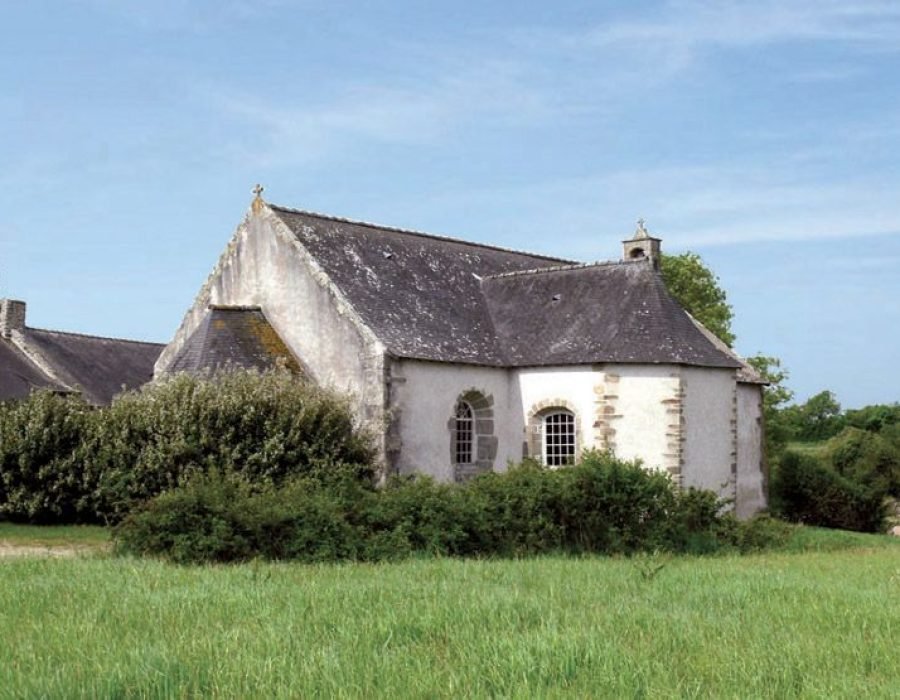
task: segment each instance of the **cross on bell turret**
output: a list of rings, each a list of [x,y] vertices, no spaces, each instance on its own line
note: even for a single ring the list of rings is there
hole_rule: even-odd
[[[649,233],[645,226],[645,219],[639,218],[637,222],[637,228],[632,238],[623,241],[623,256],[625,260],[639,260],[645,258],[649,258],[653,265],[654,269],[659,269],[659,263],[661,252],[661,239],[653,236]]]

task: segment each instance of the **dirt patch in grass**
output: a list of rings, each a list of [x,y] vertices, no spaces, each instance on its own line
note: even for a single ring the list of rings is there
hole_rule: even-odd
[[[108,550],[108,546],[72,545],[48,546],[13,544],[0,541],[0,559],[12,557],[31,556],[60,557],[73,557]]]

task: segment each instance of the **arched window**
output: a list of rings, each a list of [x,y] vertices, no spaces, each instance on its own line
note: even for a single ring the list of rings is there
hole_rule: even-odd
[[[461,482],[483,473],[492,471],[497,454],[498,441],[494,433],[493,397],[475,388],[471,388],[458,395],[452,406],[452,411],[447,425],[450,433],[449,446],[450,457],[453,479]]]
[[[453,438],[454,436],[454,461],[456,465],[469,465],[473,463],[474,449],[474,412],[470,404],[462,400],[457,403],[455,410]]]
[[[542,418],[542,439],[541,454],[543,463],[551,467],[562,466],[574,463],[576,455],[576,426],[575,417],[572,412],[560,409],[545,414]]]

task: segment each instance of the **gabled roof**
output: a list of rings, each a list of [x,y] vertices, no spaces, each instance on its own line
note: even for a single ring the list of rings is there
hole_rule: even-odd
[[[269,205],[316,260],[366,323],[394,356],[491,365],[504,365],[507,359],[493,329],[493,323],[481,289],[481,279],[487,275],[558,265],[569,261],[405,230],[379,226]]]
[[[122,391],[139,387],[152,379],[154,363],[164,347],[160,344],[94,336],[25,327],[23,332],[24,340],[27,347],[35,349],[50,366],[57,377],[71,390],[79,391],[91,403],[101,405],[109,404],[113,397]]]
[[[406,358],[497,366],[535,366],[613,362],[683,364],[737,369],[741,364],[711,343],[670,296],[649,261],[588,265],[485,245],[268,205],[304,246],[391,354]]]
[[[51,379],[20,351],[16,346],[4,339],[0,338],[0,400],[25,398],[34,390],[47,388],[57,391],[68,391],[65,387]]]
[[[232,367],[265,370],[281,366],[301,374],[301,366],[269,322],[259,307],[233,306],[211,306],[203,321],[191,335],[172,363],[169,371],[195,373]]]

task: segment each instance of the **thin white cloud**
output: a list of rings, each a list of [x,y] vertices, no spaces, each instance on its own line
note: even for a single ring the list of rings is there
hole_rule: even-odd
[[[863,178],[828,184],[796,180],[771,170],[737,169],[713,165],[701,167],[667,168],[621,171],[603,176],[536,182],[526,186],[449,192],[412,205],[402,214],[409,221],[448,218],[454,212],[463,211],[482,228],[472,232],[476,237],[585,260],[618,256],[617,241],[631,234],[637,217],[646,217],[651,232],[664,238],[667,249],[703,248],[759,241],[809,240],[874,235],[900,235],[900,203],[891,184]]]
[[[144,29],[159,31],[185,31],[199,33],[207,32],[224,23],[262,18],[276,11],[289,11],[309,6],[312,0],[107,0],[80,0],[83,4],[122,19]]]
[[[759,1],[677,0],[665,3],[662,8],[654,11],[654,17],[634,20],[616,21],[599,26],[574,37],[572,41],[582,46],[613,47],[633,46],[636,50],[655,45],[660,46],[698,48],[705,46],[740,47],[799,41],[831,41],[864,43],[900,50],[896,43],[900,30],[900,7],[895,2],[879,1],[847,2],[843,0],[766,0]]]
[[[339,157],[360,145],[414,145],[435,143],[457,129],[476,123],[480,126],[519,124],[544,118],[550,110],[539,93],[529,90],[517,66],[497,61],[472,71],[440,76],[429,83],[398,87],[372,86],[347,88],[339,99],[320,104],[303,104],[290,97],[277,102],[254,95],[229,89],[211,88],[208,92],[212,106],[244,124],[246,137],[237,146],[237,156],[258,166],[276,166],[288,164],[302,164]]]

